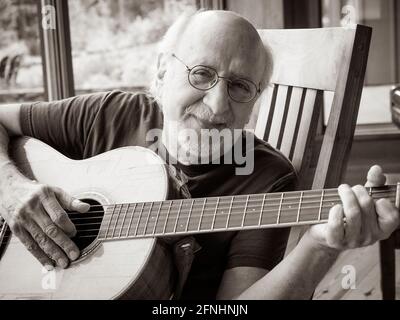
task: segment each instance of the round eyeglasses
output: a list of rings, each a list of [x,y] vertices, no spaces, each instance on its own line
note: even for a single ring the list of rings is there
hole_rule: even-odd
[[[189,67],[180,59],[174,54],[171,55],[174,57],[185,66],[188,72],[188,80],[191,86],[199,90],[206,91],[214,87],[218,83],[219,79],[223,79],[227,81],[227,91],[230,98],[236,102],[241,103],[247,103],[251,101],[261,92],[260,87],[257,88],[256,84],[248,79],[240,78],[230,78],[219,76],[217,72],[214,68],[207,66],[201,65],[197,65],[191,68]]]

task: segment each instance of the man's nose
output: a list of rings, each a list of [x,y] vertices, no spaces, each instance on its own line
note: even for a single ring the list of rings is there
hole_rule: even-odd
[[[202,101],[212,110],[215,115],[225,114],[230,111],[230,101],[229,96],[227,90],[227,83],[221,78],[216,85],[212,88],[206,91],[206,93]]]

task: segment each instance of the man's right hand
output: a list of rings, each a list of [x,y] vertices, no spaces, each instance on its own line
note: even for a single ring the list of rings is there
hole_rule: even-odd
[[[76,229],[74,225],[68,217],[64,209],[83,213],[88,211],[90,206],[82,201],[75,199],[59,188],[47,186],[27,179],[21,182],[18,178],[19,181],[11,182],[6,191],[2,190],[1,203],[1,214],[8,224],[11,230],[34,256],[38,259],[41,264],[50,270],[54,267],[54,262],[58,267],[66,268],[69,264],[69,262],[77,259],[80,253],[78,248],[70,238],[76,234]]]

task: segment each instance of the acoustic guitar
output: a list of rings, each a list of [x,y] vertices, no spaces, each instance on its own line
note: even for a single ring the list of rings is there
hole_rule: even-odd
[[[81,250],[81,256],[66,269],[56,267],[54,271],[47,272],[11,232],[4,221],[0,222],[0,299],[113,299],[118,298],[141,299],[170,299],[173,292],[175,278],[172,271],[174,267],[169,251],[159,240],[164,237],[179,237],[204,233],[263,228],[270,228],[316,224],[326,222],[331,207],[341,202],[336,189],[331,189],[189,199],[167,200],[169,192],[169,176],[165,163],[152,151],[139,147],[124,147],[87,159],[78,161],[69,159],[47,145],[37,140],[24,137],[13,142],[10,152],[19,169],[27,176],[44,184],[60,187],[70,194],[89,203],[91,207],[90,212],[82,214],[73,212],[67,213],[77,229],[77,234],[73,239]],[[399,206],[400,184],[368,189],[373,198],[388,198]]]

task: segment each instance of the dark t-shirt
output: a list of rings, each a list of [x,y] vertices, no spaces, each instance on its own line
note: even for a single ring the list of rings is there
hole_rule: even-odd
[[[146,134],[152,129],[163,128],[163,116],[160,108],[156,101],[144,93],[135,94],[117,91],[77,96],[72,98],[54,102],[40,102],[22,106],[21,119],[23,134],[42,140],[72,159],[85,159],[119,147],[130,146],[151,147],[155,141],[146,141]],[[276,229],[251,230],[195,235],[196,240],[202,248],[196,254],[182,295],[182,299],[214,299],[225,269],[242,266],[258,267],[270,270],[282,259],[287,241],[289,228]],[[183,176],[192,197],[199,197],[263,193],[294,190],[297,182],[297,177],[293,167],[285,157],[266,143],[255,138],[254,149],[246,152],[254,152],[254,172],[249,175],[235,175],[236,164],[211,164],[186,166],[178,163],[174,165]]]

